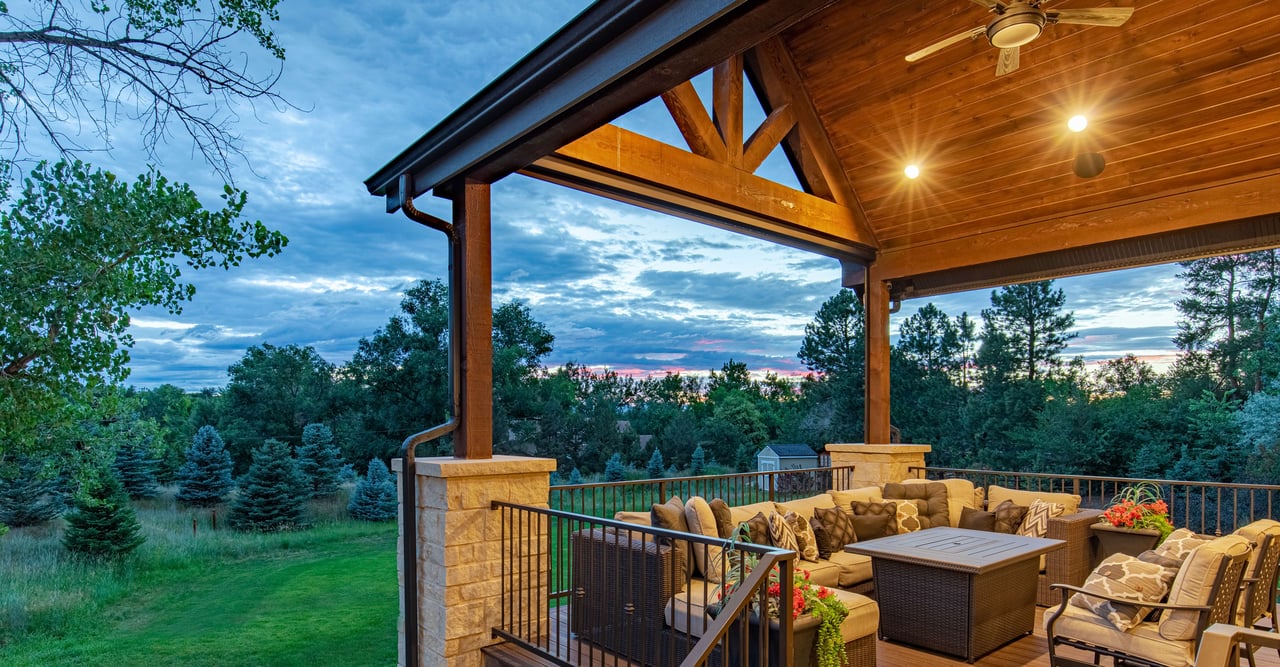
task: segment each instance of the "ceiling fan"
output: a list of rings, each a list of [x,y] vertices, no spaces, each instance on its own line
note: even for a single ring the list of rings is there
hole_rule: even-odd
[[[1001,50],[997,64],[996,77],[1007,74],[1019,68],[1019,48],[1039,37],[1045,25],[1057,23],[1118,27],[1127,21],[1133,13],[1133,7],[1070,9],[1043,9],[1044,0],[1017,1],[1005,2],[998,0],[969,0],[996,14],[986,26],[980,26],[930,45],[906,56],[906,62],[914,62],[959,42],[985,36],[991,45]]]

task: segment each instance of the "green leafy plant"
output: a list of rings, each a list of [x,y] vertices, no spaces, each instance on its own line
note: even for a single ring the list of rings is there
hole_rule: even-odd
[[[1156,530],[1160,532],[1159,542],[1163,540],[1174,530],[1169,518],[1169,510],[1158,485],[1150,482],[1141,482],[1120,491],[1112,499],[1111,504],[1101,516],[1101,522],[1120,528],[1145,529]]]

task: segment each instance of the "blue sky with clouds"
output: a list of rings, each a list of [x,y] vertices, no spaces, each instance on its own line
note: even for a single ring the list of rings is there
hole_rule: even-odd
[[[149,309],[135,316],[130,383],[144,387],[168,382],[189,389],[224,386],[228,368],[251,344],[310,345],[333,364],[347,362],[361,337],[369,336],[397,311],[402,292],[421,278],[443,278],[446,260],[440,235],[384,212],[382,200],[369,196],[361,181],[584,7],[583,2],[348,2],[285,0],[276,32],[289,53],[278,90],[296,109],[242,108],[238,127],[254,172],[241,167],[235,176],[250,198],[250,214],[289,235],[290,246],[277,258],[252,261],[232,270],[189,273],[199,292],[180,316]],[[557,338],[549,364],[572,361],[635,373],[719,368],[729,357],[746,362],[752,370],[803,371],[796,357],[805,324],[840,285],[837,262],[513,175],[493,186],[495,301],[522,299]],[[1165,266],[1062,280],[1080,334],[1068,351],[1096,361],[1130,352],[1153,356],[1170,353],[1180,287],[1175,267]],[[214,171],[194,160],[180,136],[161,152],[160,168],[172,178],[189,181],[213,203],[220,183]],[[679,137],[660,104],[650,103],[618,122],[628,128],[677,143]],[[147,160],[123,138],[126,127],[117,127],[117,151],[90,160],[124,174],[142,173]],[[989,290],[933,299],[947,314],[976,313],[989,304]],[[764,166],[763,174],[788,182],[785,164],[775,156]],[[892,326],[926,303],[907,301]],[[424,207],[447,218],[447,203],[435,199]]]

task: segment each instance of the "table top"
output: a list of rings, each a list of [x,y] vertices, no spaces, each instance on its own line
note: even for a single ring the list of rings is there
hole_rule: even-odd
[[[1064,546],[1065,541],[958,528],[938,527],[850,544],[845,547],[846,551],[884,559],[928,565],[936,568],[981,574],[1019,561],[1036,557]]]

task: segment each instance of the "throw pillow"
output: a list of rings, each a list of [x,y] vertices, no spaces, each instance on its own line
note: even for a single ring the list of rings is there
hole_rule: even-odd
[[[897,503],[895,517],[895,525],[898,534],[913,532],[920,530],[923,522],[918,504],[912,501]]]
[[[994,531],[1007,534],[1014,534],[1023,523],[1029,508],[1024,506],[1016,505],[1010,500],[1005,500],[992,510],[995,517]]]
[[[799,546],[796,537],[794,533],[781,514],[774,512],[769,514],[768,518],[769,528],[769,536],[773,546],[781,549],[785,549],[799,552]]]
[[[684,507],[685,517],[690,533],[706,537],[719,538],[714,514],[706,500],[698,496],[693,496]],[[723,561],[722,556],[723,548],[695,540],[690,542],[693,552],[696,571],[710,582],[719,583],[723,577]]]
[[[853,512],[853,523],[858,542],[896,534],[896,526],[897,504],[893,502],[855,502],[850,505]]]
[[[988,531],[990,532],[995,530],[995,513],[978,510],[972,508],[964,507],[961,513],[958,527],[966,529]]]
[[[796,550],[802,560],[815,562],[819,560],[819,555],[815,535],[808,521],[803,515],[793,511],[788,511],[783,518],[797,542]]]
[[[857,536],[853,524],[851,515],[842,508],[815,509],[814,525],[820,524],[823,530],[819,540],[819,552],[830,554],[842,552],[845,545],[857,542]]]
[[[652,505],[651,512],[651,525],[658,528],[681,532],[689,532],[684,512],[684,505],[680,497],[674,496],[665,503]],[[687,540],[670,540],[666,538],[661,538],[657,541],[661,544],[672,544],[677,552],[683,552],[686,563],[690,562],[692,554]]]
[[[770,539],[770,524],[767,516],[763,512],[759,512],[744,523],[747,527],[751,543],[759,545],[769,546],[773,545]]]
[[[732,519],[732,514],[730,509],[726,502],[718,498],[710,501],[709,506],[715,518],[718,537],[728,539],[733,537],[735,530],[735,525]]]
[[[1160,555],[1180,561],[1185,561],[1188,555],[1197,547],[1210,541],[1210,539],[1203,538],[1187,528],[1180,528],[1171,532],[1156,550]]]
[[[1158,602],[1168,592],[1168,582],[1164,579],[1163,567],[1157,564],[1145,562],[1127,554],[1113,554],[1102,561],[1088,577],[1082,587],[1086,590],[1139,603],[1146,602]],[[1123,633],[1139,623],[1153,609],[1139,604],[1126,604],[1091,596],[1077,592],[1070,600],[1071,605],[1089,610],[1105,619]]]
[[[1050,518],[1061,516],[1065,510],[1062,504],[1035,500],[1029,506],[1025,517],[1016,532],[1019,535],[1034,537],[1043,537],[1047,535]]]
[[[947,488],[943,483],[934,481],[920,484],[885,483],[883,490],[883,498],[887,500],[919,500],[921,505],[918,520],[922,528],[926,528],[949,525],[949,512]]]
[[[1167,588],[1171,586],[1182,565],[1182,561],[1165,556],[1154,550],[1148,550],[1139,554],[1137,558],[1141,561],[1162,567],[1161,577]]]

